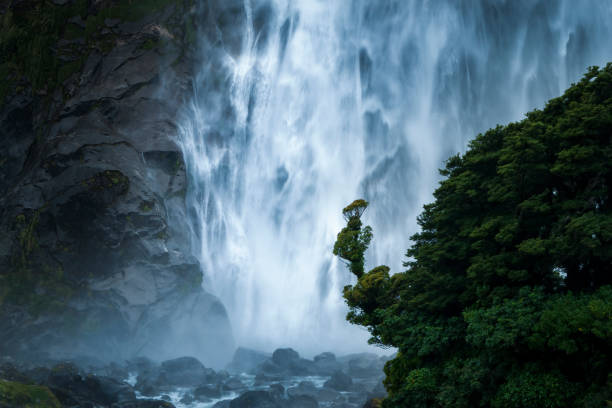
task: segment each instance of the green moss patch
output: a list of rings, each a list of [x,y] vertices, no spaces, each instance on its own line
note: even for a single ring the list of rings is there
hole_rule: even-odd
[[[9,406],[28,408],[61,408],[61,404],[54,395],[48,388],[43,386],[29,385],[8,381],[0,380],[0,401]]]

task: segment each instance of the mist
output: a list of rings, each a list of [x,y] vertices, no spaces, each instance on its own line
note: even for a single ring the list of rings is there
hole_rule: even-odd
[[[278,1],[200,3],[196,13],[199,19],[224,21],[216,31],[202,24],[196,39],[202,63],[193,84],[192,98],[181,114],[179,139],[189,175],[187,194],[192,254],[200,261],[205,277],[203,287],[220,297],[228,311],[237,344],[263,350],[289,345],[309,356],[325,349],[344,353],[375,348],[367,346],[368,332],[345,322],[347,309],[341,297],[342,287],[353,282],[350,273],[331,253],[336,234],[343,226],[341,209],[355,198],[363,197],[371,203],[364,219],[374,230],[374,241],[367,254],[367,266],[386,264],[395,272],[403,270],[404,253],[417,229],[416,219],[425,203],[430,202],[439,178],[437,170],[449,156],[464,151],[469,140],[492,126],[522,119],[523,114],[559,94],[591,65],[604,65],[611,52],[609,19],[612,7],[608,2],[534,1],[437,2],[405,1],[372,2]]]

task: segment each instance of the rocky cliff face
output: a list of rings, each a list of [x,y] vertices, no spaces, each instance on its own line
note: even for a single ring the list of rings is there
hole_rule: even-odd
[[[94,1],[74,0],[15,0],[2,6],[0,45],[0,141],[0,353],[35,358],[38,351],[53,357],[87,355],[107,359],[119,359],[138,354],[159,358],[189,354],[197,356],[207,365],[221,365],[233,351],[231,328],[223,305],[212,295],[203,290],[201,266],[189,254],[184,198],[186,186],[185,165],[176,141],[179,106],[189,98],[194,57],[194,5],[190,0]]]

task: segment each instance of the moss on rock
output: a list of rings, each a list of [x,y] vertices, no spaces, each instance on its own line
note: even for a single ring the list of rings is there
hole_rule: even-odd
[[[61,408],[61,405],[55,396],[48,388],[43,386],[29,385],[16,382],[0,380],[0,401],[8,406],[28,408]]]

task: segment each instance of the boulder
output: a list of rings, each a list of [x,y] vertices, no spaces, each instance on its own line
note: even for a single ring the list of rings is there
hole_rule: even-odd
[[[314,362],[306,359],[300,358],[299,353],[290,348],[284,348],[275,350],[271,359],[266,360],[257,366],[255,370],[258,373],[277,375],[290,375],[294,376],[307,375],[314,375],[316,372]]]
[[[318,392],[316,387],[313,382],[309,381],[301,381],[297,386],[293,387],[287,389],[287,395],[291,397],[292,396],[299,396],[306,395],[312,397],[317,396]]]
[[[313,397],[304,395],[290,397],[285,406],[288,408],[318,408],[319,406],[318,402]]]
[[[372,353],[358,353],[360,354],[355,354],[344,356],[338,359],[340,363],[344,363],[348,373],[351,377],[358,378],[377,378],[384,375],[384,360]]]
[[[336,360],[336,356],[330,352],[324,352],[314,357],[314,366],[317,374],[326,376],[327,375],[331,375],[334,371],[341,370],[341,364]]]
[[[291,348],[281,348],[283,349],[278,349],[273,352],[272,357],[272,361],[276,364],[281,367],[289,367],[293,363],[300,359],[299,353]]]
[[[169,402],[161,400],[153,400],[140,399],[136,400],[128,401],[114,404],[110,408],[176,408],[173,404]]]
[[[351,377],[339,370],[333,373],[330,379],[325,382],[324,386],[330,388],[340,391],[349,391],[351,388],[353,383]]]
[[[237,398],[232,400],[229,405],[230,408],[283,408],[273,396],[269,392],[263,391],[248,391],[241,395]]]
[[[277,399],[281,399],[284,398],[285,394],[285,388],[282,384],[278,383],[274,383],[269,386],[269,391],[272,396]]]
[[[316,399],[321,402],[337,402],[343,399],[340,393],[336,390],[331,388],[325,387],[322,388],[317,391]]]
[[[239,379],[235,377],[231,377],[225,381],[222,386],[223,390],[228,391],[234,391],[246,388],[245,384]]]
[[[159,382],[164,382],[164,385],[177,386],[183,386],[187,387],[192,386],[196,386],[213,378],[215,374],[214,370],[206,368],[200,361],[193,357],[182,357],[165,361],[161,363],[161,368]]]
[[[243,373],[252,372],[261,363],[270,358],[270,354],[246,348],[239,347],[235,352],[231,362],[227,367],[227,370],[233,373]]]
[[[193,392],[193,396],[196,400],[201,401],[206,401],[213,398],[221,398],[221,391],[219,387],[215,385],[202,385],[196,388],[195,388]]]

